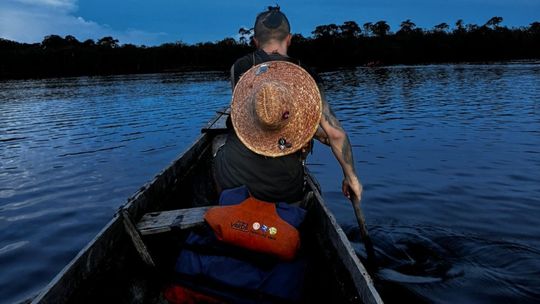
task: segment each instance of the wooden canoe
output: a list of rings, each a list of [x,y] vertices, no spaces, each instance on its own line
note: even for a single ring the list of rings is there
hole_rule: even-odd
[[[128,200],[98,234],[77,255],[31,302],[36,303],[166,303],[162,295],[163,288],[168,282],[186,230],[176,231],[144,236],[133,228],[146,213],[206,206],[216,201],[217,196],[212,186],[210,172],[210,160],[212,156],[212,143],[224,132],[227,113],[219,111],[215,118],[211,120],[194,143],[169,166],[132,196]],[[306,220],[310,237],[302,243],[307,243],[317,262],[315,273],[311,273],[305,302],[342,303],[383,303],[368,273],[356,255],[346,236],[325,204],[318,183],[306,168],[306,184],[312,193]]]

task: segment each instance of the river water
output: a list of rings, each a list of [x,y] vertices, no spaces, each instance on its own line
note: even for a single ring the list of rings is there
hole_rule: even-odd
[[[374,279],[384,298],[389,302],[407,299],[417,302],[456,303],[540,302],[540,62],[515,62],[484,65],[447,65],[362,68],[323,73],[327,97],[351,138],[357,170],[364,186],[363,208],[371,237],[376,247],[379,270]],[[197,136],[201,127],[231,99],[227,74],[209,72],[6,81],[0,83],[0,303],[12,303],[34,294],[46,285],[107,222],[130,195],[178,156]],[[329,149],[319,144],[307,162],[322,185],[326,199],[362,259],[365,255],[351,206],[340,192],[341,172]]]

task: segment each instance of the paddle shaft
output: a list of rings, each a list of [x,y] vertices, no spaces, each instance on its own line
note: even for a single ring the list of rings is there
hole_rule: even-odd
[[[366,249],[368,262],[373,266],[375,266],[375,254],[373,244],[368,234],[367,228],[365,222],[364,216],[360,206],[360,200],[356,200],[350,199],[353,206],[358,223],[361,236],[361,238],[363,241]]]

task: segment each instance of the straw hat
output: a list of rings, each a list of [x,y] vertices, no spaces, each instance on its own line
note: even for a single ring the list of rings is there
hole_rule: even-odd
[[[277,157],[286,155],[296,152],[309,142],[317,130],[322,114],[322,101],[320,92],[316,83],[309,73],[297,65],[286,61],[271,61],[257,65],[245,72],[238,82],[234,90],[231,108],[231,115],[232,123],[237,135],[244,145],[252,151],[258,154],[271,157]]]

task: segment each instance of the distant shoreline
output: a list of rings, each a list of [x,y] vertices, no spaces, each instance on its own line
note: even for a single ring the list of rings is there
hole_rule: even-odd
[[[311,38],[295,34],[288,54],[321,71],[325,71],[364,66],[372,67],[396,65],[416,65],[495,62],[518,60],[540,60],[540,22],[533,22],[528,27],[508,28],[500,25],[502,17],[492,17],[485,25],[463,24],[462,19],[456,22],[455,28],[451,30],[448,24],[442,23],[429,30],[421,29],[409,20],[403,21],[399,30],[393,34],[385,21],[364,24],[362,28],[352,20],[340,25],[333,24],[317,26]],[[112,37],[104,37],[96,41],[89,39],[82,42],[71,36],[48,35],[41,43],[25,44],[0,38],[0,79],[17,79],[154,73],[196,71],[228,71],[235,60],[254,50],[251,30],[240,29],[241,39],[226,38],[220,41],[190,45],[180,42],[151,47],[122,44]]]
[[[493,61],[457,62],[432,62],[408,64],[403,64],[399,63],[374,66],[344,66],[321,69],[315,69],[320,73],[328,72],[343,71],[360,68],[368,68],[377,69],[394,67],[402,67],[406,68],[411,67],[421,67],[447,65],[468,65],[472,66],[477,65],[495,65],[518,64],[536,64],[540,65],[540,58],[534,58],[530,59],[516,59]],[[222,73],[226,76],[229,76],[229,69],[222,69],[210,67],[187,67],[182,69],[151,72],[121,73],[109,74],[82,74],[49,76],[41,77],[37,76],[33,77],[11,78],[0,78],[0,82],[4,81],[21,80],[37,80],[56,79],[69,78],[92,77],[124,76],[137,75],[166,74],[186,73],[207,72]]]

